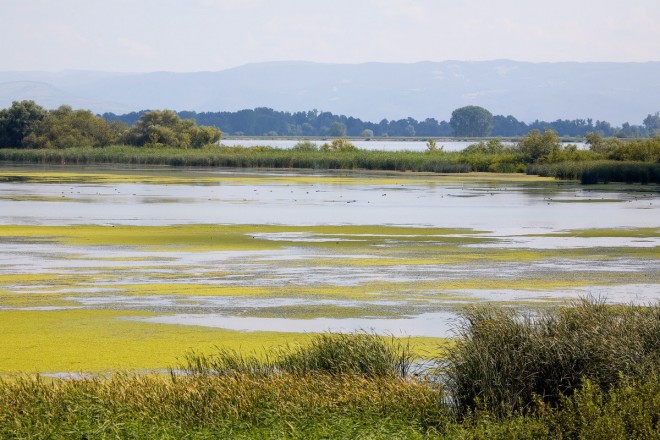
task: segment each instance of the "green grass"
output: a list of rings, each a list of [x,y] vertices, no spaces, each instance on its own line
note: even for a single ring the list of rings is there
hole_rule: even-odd
[[[480,322],[448,349],[448,359],[453,362],[465,355],[468,345],[475,349],[474,340],[499,340],[502,363],[478,349],[475,357],[480,357],[490,373],[484,376],[466,375],[476,381],[475,387],[504,389],[523,398],[513,382],[501,381],[506,375],[552,383],[558,372],[543,368],[549,359],[565,366],[557,371],[575,379],[571,390],[557,395],[536,395],[523,407],[492,405],[486,393],[467,404],[452,379],[444,387],[433,372],[411,377],[391,358],[407,359],[409,348],[390,339],[367,334],[345,335],[328,334],[315,336],[305,350],[302,346],[286,346],[270,358],[223,351],[188,356],[182,369],[173,369],[169,375],[144,375],[127,372],[69,380],[22,376],[0,379],[0,439],[95,439],[118,438],[145,439],[282,438],[301,439],[334,438],[536,439],[656,439],[660,434],[660,379],[658,375],[658,306],[643,308],[628,306],[607,307],[594,302],[585,302],[540,318],[542,323],[521,319],[515,323],[533,334],[552,316],[568,325],[553,335],[557,348],[547,344],[544,357],[531,345],[532,354],[510,348],[519,344],[521,338],[510,334],[511,341],[501,340],[502,328],[513,328],[510,315],[492,310],[488,323]],[[601,354],[620,354],[622,349],[633,356],[608,358],[609,366]],[[568,345],[581,350],[579,359],[570,356],[571,351],[561,351]],[[600,346],[592,336],[582,343],[581,336],[600,335]],[[474,311],[465,318],[476,321]],[[603,367],[608,380],[601,381]],[[599,329],[599,324],[608,324],[607,329]]]
[[[405,171],[444,173],[490,172],[499,173],[521,173],[525,171],[524,156],[517,153],[471,153],[437,151],[433,152],[358,150],[331,150],[325,151],[297,149],[280,149],[269,147],[216,147],[201,149],[162,148],[119,146],[111,146],[100,148],[32,149],[0,149],[0,161],[16,163],[76,165],[106,164],[157,165],[201,167],[270,168],[282,168],[324,170],[358,170]]]
[[[314,335],[306,345],[287,346],[278,351],[256,355],[246,355],[233,350],[221,350],[211,355],[194,352],[185,355],[184,362],[176,368],[192,375],[233,375],[238,374],[271,375],[281,371],[299,375],[319,373],[333,375],[360,375],[366,377],[393,377],[404,378],[409,375],[417,355],[412,352],[409,341],[405,343],[395,338],[386,338],[373,334],[366,333],[350,334],[328,334]]]
[[[569,307],[543,310],[534,315],[526,314],[514,310],[476,307],[467,312],[459,329],[457,342],[442,363],[445,367],[446,383],[461,413],[465,413],[482,406],[499,415],[528,410],[539,400],[552,406],[557,406],[564,396],[569,396],[579,389],[585,377],[606,391],[618,384],[623,376],[642,380],[660,366],[660,304],[651,307],[633,306],[608,306],[596,300],[583,300]]]
[[[579,180],[584,184],[593,184],[614,182],[627,183],[660,184],[660,163],[627,161],[586,161],[580,162],[568,161],[556,163],[532,165],[527,168],[527,173],[547,177],[553,177],[565,180]]]

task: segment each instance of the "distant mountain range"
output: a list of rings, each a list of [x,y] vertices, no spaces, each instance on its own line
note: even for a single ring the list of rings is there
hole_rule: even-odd
[[[411,64],[379,63],[350,64],[325,64],[305,62],[272,62],[251,64],[216,72],[173,73],[169,72],[137,73],[115,73],[88,71],[40,72],[0,72],[0,108],[8,107],[15,100],[32,99],[44,107],[53,108],[63,104],[90,109],[98,113],[111,112],[119,114],[147,109],[164,109],[202,111],[234,111],[247,108],[266,107],[292,112],[316,109],[373,121],[411,117],[422,120],[430,117],[448,121],[454,109],[467,105],[480,105],[495,114],[512,115],[521,121],[591,118],[618,125],[624,122],[639,124],[648,115],[660,110],[660,62],[634,63],[533,63],[498,60],[478,62],[422,62]]]

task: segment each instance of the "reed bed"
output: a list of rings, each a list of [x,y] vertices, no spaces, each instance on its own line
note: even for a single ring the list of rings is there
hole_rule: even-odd
[[[476,308],[466,313],[463,323],[459,328],[456,345],[440,363],[444,366],[445,382],[460,412],[464,413],[481,405],[500,415],[530,409],[538,400],[556,407],[563,397],[572,395],[587,378],[605,392],[616,386],[623,377],[643,380],[660,366],[660,304],[652,307],[621,306],[613,307],[596,300],[583,300],[569,307],[532,314],[522,314],[511,309]]]
[[[0,161],[19,163],[72,165],[97,164],[116,164],[256,168],[281,168],[327,170],[331,169],[348,170],[370,170],[457,173],[476,171],[505,172],[524,172],[523,156],[516,154],[481,154],[441,151],[429,152],[358,150],[335,150],[321,151],[317,149],[279,149],[268,147],[226,147],[184,150],[175,148],[158,148],[118,146],[99,148],[35,149],[0,149]]]
[[[70,380],[18,377],[0,379],[0,439],[120,439],[305,438],[582,439],[622,438],[655,439],[660,437],[660,379],[656,373],[660,364],[660,306],[608,306],[593,300],[533,316],[492,308],[467,311],[455,345],[440,362],[441,370],[409,375],[413,357],[406,344],[371,334],[315,336],[309,348],[290,346],[264,356],[247,356],[228,351],[211,354],[191,353],[168,375],[121,373]]]
[[[156,148],[116,146],[101,148],[81,148],[28,150],[18,149],[0,149],[0,161],[8,161],[18,163],[49,164],[114,164],[188,166],[249,168],[290,168],[323,170],[327,169],[404,171],[456,173],[472,171],[471,165],[461,159],[460,155],[452,153],[441,153],[433,154],[406,151],[390,152],[361,150],[343,151],[313,151],[256,147],[249,148],[229,147],[184,150],[173,148]]]
[[[389,432],[425,432],[440,428],[449,422],[449,415],[437,404],[439,391],[429,384],[382,378],[367,378],[357,375],[301,375],[284,373],[260,377],[239,373],[232,375],[162,377],[118,374],[105,378],[48,382],[32,378],[21,378],[0,384],[0,437],[4,439],[23,438],[212,438],[260,437],[261,432],[272,438],[328,436],[328,432],[343,432],[345,437],[379,431],[384,423]]]
[[[307,346],[287,346],[277,351],[251,355],[247,355],[231,350],[220,349],[214,354],[207,354],[192,352],[184,356],[183,363],[176,367],[176,371],[182,371],[189,375],[223,375],[246,374],[265,376],[281,372],[302,375],[318,373],[332,375],[358,375],[366,377],[395,378],[405,378],[411,373],[416,355],[411,351],[409,343],[395,338],[385,338],[371,333],[345,334],[329,333],[314,336]]]
[[[553,177],[565,180],[579,180],[584,184],[591,184],[617,182],[623,183],[660,184],[660,163],[642,162],[598,161],[586,161],[584,162],[563,162],[548,164],[529,165],[527,169],[527,174],[539,175],[545,177]]]
[[[449,173],[487,172],[531,174],[567,180],[581,180],[583,184],[616,182],[637,183],[660,183],[660,162],[638,162],[626,160],[567,160],[551,163],[526,164],[526,156],[511,149],[496,152],[467,150],[463,152],[428,151],[424,152],[363,150],[353,149],[346,150],[290,149],[280,149],[268,147],[214,147],[194,149],[112,146],[101,148],[30,149],[0,149],[0,161],[17,163],[73,165],[105,164],[155,165],[201,167],[264,168],[330,170],[371,170]]]

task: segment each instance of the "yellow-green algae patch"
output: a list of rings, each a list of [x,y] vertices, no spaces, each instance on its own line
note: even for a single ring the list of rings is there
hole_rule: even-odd
[[[159,283],[148,283],[142,284],[137,283],[133,284],[121,284],[112,286],[123,291],[121,293],[136,295],[148,295],[213,296],[259,296],[272,295],[273,290],[268,288],[249,286],[221,285],[215,285],[200,283],[175,283],[171,284]]]
[[[24,294],[0,291],[0,309],[5,308],[13,309],[18,308],[56,307],[57,308],[77,307],[81,305],[75,300],[63,298],[61,294],[55,293]]]
[[[27,195],[13,195],[11,196],[0,196],[0,200],[12,201],[23,202],[21,201],[40,202],[71,202],[75,201],[79,203],[80,199],[76,199],[63,196],[49,196]]]
[[[0,352],[0,374],[44,372],[94,372],[124,369],[161,369],[173,366],[182,355],[192,349],[210,353],[218,347],[237,350],[246,353],[258,352],[288,344],[304,344],[311,335],[273,332],[242,332],[193,326],[144,323],[130,318],[155,316],[151,313],[144,312],[76,309],[52,311],[0,311],[0,336],[3,342],[3,348]],[[427,350],[443,343],[443,339],[419,338],[419,343],[415,342],[417,338],[411,338],[412,345]]]
[[[306,226],[248,225],[196,225],[158,226],[112,226],[90,225],[72,227],[62,226],[0,226],[0,237],[19,238],[81,246],[143,246],[153,250],[173,251],[244,250],[272,250],[292,246],[326,247],[340,244],[344,247],[364,247],[364,242],[339,241],[354,236],[371,244],[386,243],[397,241],[408,243],[432,237],[451,242],[461,241],[460,238],[446,236],[460,234],[472,234],[476,231],[465,229],[420,228],[402,228],[390,226],[330,226],[326,227]],[[329,235],[338,242],[297,241],[285,238],[270,237],[266,234],[292,234],[304,234]],[[474,243],[480,240],[467,236],[463,239],[467,243]]]
[[[153,316],[152,313],[143,312],[77,309],[56,311],[0,311],[0,331],[3,341],[3,349],[0,355],[0,373],[20,372],[59,372],[97,371],[121,369],[158,369],[173,365],[177,358],[189,349],[210,350],[216,345],[246,351],[259,350],[263,347],[272,347],[289,342],[303,341],[309,336],[269,332],[244,333],[219,329],[177,325],[153,324],[125,319]]]
[[[537,236],[546,237],[569,237],[592,238],[660,238],[660,228],[618,228],[616,229],[590,229],[570,230],[545,234],[533,234],[525,235],[533,237]]]
[[[556,179],[522,174],[474,173],[463,173],[441,174],[432,173],[348,171],[317,173],[298,172],[294,175],[276,172],[253,175],[246,173],[221,173],[205,171],[189,171],[172,176],[167,167],[162,169],[140,170],[123,169],[73,172],[69,170],[55,171],[12,170],[0,169],[0,180],[36,183],[142,183],[158,185],[200,185],[221,184],[252,185],[275,184],[310,184],[363,185],[388,185],[469,182],[479,183],[528,182],[548,182]]]
[[[576,230],[567,231],[567,236],[578,237],[596,238],[607,237],[641,238],[660,238],[660,228],[633,228],[631,229],[598,229]]]

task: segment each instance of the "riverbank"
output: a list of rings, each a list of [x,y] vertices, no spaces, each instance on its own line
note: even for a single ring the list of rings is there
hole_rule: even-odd
[[[463,151],[385,151],[352,149],[345,151],[335,150],[321,151],[315,150],[280,149],[266,146],[247,147],[214,147],[199,149],[158,148],[119,146],[100,148],[30,149],[0,149],[0,163],[11,164],[76,165],[97,165],[118,164],[136,166],[208,167],[221,168],[323,170],[396,171],[400,172],[457,173],[483,172],[496,173],[527,173],[560,179],[577,180],[585,184],[616,182],[633,183],[660,183],[660,163],[629,160],[604,160],[590,151],[576,152],[574,158],[569,154],[553,163],[530,164],[525,155],[511,151],[492,153],[467,149]]]

